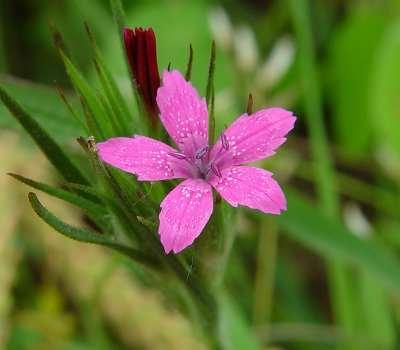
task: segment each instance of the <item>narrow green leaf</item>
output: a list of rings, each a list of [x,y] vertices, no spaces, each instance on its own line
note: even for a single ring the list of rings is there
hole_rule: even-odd
[[[364,305],[361,315],[360,315],[366,323],[365,329],[368,330],[368,335],[378,340],[383,349],[395,349],[397,335],[396,334],[396,325],[393,313],[393,309],[389,295],[380,284],[377,284],[375,280],[367,273],[362,273],[360,277],[361,292],[359,296],[360,300]]]
[[[58,198],[76,206],[82,209],[92,218],[98,223],[108,226],[104,218],[108,214],[104,207],[78,195],[65,190],[61,189],[42,183],[33,180],[16,174],[10,173],[8,175],[21,182],[33,188],[37,189],[46,193],[54,197]]]
[[[334,168],[327,139],[323,116],[323,105],[317,67],[316,56],[311,17],[311,6],[309,0],[289,0],[288,3],[297,40],[300,82],[302,86],[306,120],[309,131],[311,151],[315,164],[316,190],[320,204],[325,214],[331,217],[338,217],[340,205],[337,193],[336,179],[334,175]],[[356,314],[353,309],[354,300],[351,296],[351,287],[347,273],[346,267],[334,261],[328,261],[327,268],[333,313],[336,321],[349,332],[356,326],[356,320],[352,317]]]
[[[106,138],[94,115],[93,114],[86,101],[82,96],[80,96],[80,100],[82,108],[86,122],[86,125],[89,132],[89,136],[94,136],[97,140],[102,140]]]
[[[216,52],[216,48],[215,41],[212,41],[210,58],[208,70],[208,75],[206,91],[206,99],[207,105],[211,111],[210,110],[209,117],[209,133],[210,143],[213,144],[215,137],[215,119],[213,111],[214,107],[214,100],[213,96],[214,92],[214,78],[215,68]]]
[[[209,104],[214,83],[215,64],[216,56],[216,46],[215,41],[212,41],[210,57],[209,65],[208,70],[208,75],[206,91],[206,98],[207,104]]]
[[[102,163],[98,157],[94,140],[90,138],[86,140],[82,138],[78,138],[79,143],[87,153],[89,157],[94,170],[102,186],[107,194],[107,198],[111,198],[113,199],[107,202],[114,213],[121,221],[125,226],[125,232],[129,234],[129,238],[139,242],[145,242],[150,243],[148,239],[145,239],[145,235],[144,226],[140,224],[136,216],[141,214],[136,211],[135,203],[131,199],[127,191],[122,188],[119,182],[113,175],[109,169]]]
[[[378,115],[372,113],[368,103],[370,90],[376,88],[376,84],[371,84],[371,77],[376,65],[377,48],[383,41],[382,35],[386,25],[385,16],[372,8],[356,7],[337,28],[329,47],[330,52],[328,65],[330,94],[332,101],[333,116],[332,121],[338,143],[346,151],[346,155],[362,156],[371,150],[373,129],[371,117]],[[377,118],[380,124],[382,122],[381,118]]]
[[[18,100],[23,109],[29,114],[33,116],[38,123],[51,135],[57,135],[57,140],[61,143],[67,143],[73,138],[82,133],[82,129],[79,124],[70,115],[54,89],[48,86],[35,83],[11,76],[0,74],[0,85],[16,100]],[[15,128],[19,127],[18,122],[14,119],[9,117],[8,113],[5,107],[0,102],[0,127]],[[79,101],[73,96],[67,94],[68,99],[73,107],[77,107]]]
[[[120,91],[113,77],[105,64],[104,59],[99,49],[93,33],[88,24],[85,22],[85,26],[94,54],[94,62],[97,74],[103,89],[105,95],[117,119],[117,122],[122,131],[122,134],[129,135],[135,133],[132,129],[132,122],[127,104]]]
[[[10,112],[30,135],[52,164],[68,182],[83,184],[89,184],[85,177],[81,174],[80,170],[76,167],[62,149],[47,133],[29,114],[25,112],[17,102],[10,96],[7,93],[1,86],[0,89],[0,98]]]
[[[49,25],[52,36],[54,47],[58,50],[66,53],[69,54],[69,52],[65,43],[65,41],[61,33],[54,23],[50,21]]]
[[[59,219],[42,205],[34,193],[30,192],[28,196],[31,205],[36,214],[50,226],[60,233],[70,238],[78,241],[106,246],[128,256],[134,260],[143,264],[153,266],[157,266],[157,263],[154,259],[131,247],[126,246],[111,240],[104,235],[92,231],[87,229],[77,228],[65,223]]]
[[[193,60],[193,48],[191,43],[189,46],[189,55],[187,67],[186,71],[185,78],[187,81],[190,81],[192,72]]]
[[[61,99],[62,100],[72,116],[79,124],[82,128],[82,129],[86,131],[87,134],[89,134],[89,131],[83,120],[76,110],[75,110],[71,104],[68,100],[65,93],[61,87],[57,86],[56,87],[58,92]]]
[[[400,67],[399,63],[400,57],[400,21],[398,18],[386,28],[383,36],[379,42],[379,45],[375,59],[373,69],[373,74],[370,86],[369,95],[366,99],[367,107],[371,114],[374,132],[379,141],[382,145],[387,146],[398,156],[400,155],[400,139],[399,112]]]
[[[126,18],[125,14],[121,0],[110,0],[110,5],[113,13],[114,19],[117,25],[119,38],[120,37],[121,37],[126,22]]]
[[[109,117],[109,120],[113,130],[113,136],[120,136],[125,134],[124,132],[124,128],[121,124],[117,114],[119,112],[113,108],[110,101],[107,96],[108,95],[104,96],[102,94],[98,94],[98,98],[102,106],[106,112]]]
[[[113,130],[110,120],[110,117],[103,107],[92,88],[83,76],[68,57],[60,50],[60,54],[65,66],[67,73],[70,78],[72,83],[77,91],[83,98],[94,117],[99,126],[102,133],[105,137],[110,137],[115,134],[115,130]]]
[[[97,203],[98,202],[102,202],[106,199],[105,198],[102,193],[99,193],[99,191],[92,187],[73,183],[64,183],[63,185],[62,183],[62,188],[65,188],[71,191],[73,191],[79,193],[84,193],[90,197],[91,197],[93,202]]]

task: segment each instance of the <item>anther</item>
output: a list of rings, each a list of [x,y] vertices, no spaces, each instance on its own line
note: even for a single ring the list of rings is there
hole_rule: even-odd
[[[209,149],[209,146],[206,146],[202,148],[196,152],[196,154],[195,158],[198,159],[202,159],[207,153]]]
[[[214,163],[211,163],[210,168],[213,173],[217,176],[221,178],[222,176],[221,172],[220,171],[217,166],[216,167]]]
[[[222,147],[226,150],[230,149],[229,148],[229,142],[225,134],[223,132],[221,135],[221,139]]]
[[[167,154],[178,159],[183,160],[188,158],[183,154],[176,152],[171,152]]]

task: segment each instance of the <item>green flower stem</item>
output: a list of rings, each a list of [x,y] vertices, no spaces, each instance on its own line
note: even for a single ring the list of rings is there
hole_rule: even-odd
[[[215,272],[215,276],[212,280],[212,285],[213,289],[217,294],[223,286],[226,270],[233,246],[236,234],[234,227],[234,225],[231,225],[233,219],[232,215],[232,211],[226,204],[219,200],[215,205],[215,213],[214,213],[216,233],[223,242],[219,244],[220,248],[218,252],[218,257],[214,265]],[[229,224],[229,231],[228,228],[228,222]]]
[[[257,267],[255,279],[254,296],[254,308],[253,312],[254,322],[255,325],[268,324],[271,318],[274,290],[275,270],[278,244],[278,226],[275,220],[270,217],[264,217],[261,223],[261,231],[259,237],[257,260]]]

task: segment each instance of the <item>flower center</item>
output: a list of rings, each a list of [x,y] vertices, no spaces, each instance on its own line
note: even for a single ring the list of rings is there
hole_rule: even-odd
[[[188,170],[191,177],[204,179],[206,181],[212,176],[222,177],[221,171],[220,160],[225,152],[229,150],[229,143],[226,136],[223,132],[220,138],[221,142],[221,146],[218,150],[213,152],[211,147],[207,145],[199,149],[195,152],[194,156],[188,156],[182,153],[171,153],[170,155],[178,159],[187,161]]]

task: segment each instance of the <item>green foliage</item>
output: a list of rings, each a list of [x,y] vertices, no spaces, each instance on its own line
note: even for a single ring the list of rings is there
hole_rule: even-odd
[[[255,339],[248,324],[247,324],[242,315],[228,296],[224,295],[221,299],[221,316],[220,332],[221,342],[225,350],[239,350],[243,349],[254,350],[260,350],[261,348]]]
[[[52,135],[56,135],[59,142],[64,144],[80,132],[80,125],[69,114],[68,110],[60,99],[55,89],[42,85],[29,82],[9,76],[0,74],[0,86],[4,87],[12,97],[17,100],[27,113],[33,115],[36,119],[47,132]],[[9,118],[9,114],[5,105],[0,104],[0,127],[5,128],[17,128],[18,124],[17,120]],[[76,108],[76,101],[69,95],[66,97],[71,101],[72,106]]]
[[[343,226],[337,221],[328,218],[319,210],[314,207],[296,194],[289,193],[288,198],[288,202],[291,209],[277,218],[278,221],[289,235],[314,250],[319,252],[321,256],[338,259],[345,262],[349,262],[380,280],[383,285],[396,293],[400,293],[400,262],[389,252],[378,244],[371,241],[362,240]]]
[[[333,120],[338,143],[344,148],[349,155],[361,156],[367,152],[372,143],[372,122],[375,117],[371,112],[368,103],[374,64],[374,55],[381,40],[385,24],[384,17],[378,12],[359,10],[351,14],[337,30],[332,44],[330,48],[331,52],[330,56],[328,86],[332,99],[332,107],[334,114]]]
[[[35,194],[31,192],[29,195],[29,200],[32,207],[36,214],[55,230],[69,238],[79,241],[89,243],[93,243],[109,247],[128,256],[135,261],[146,264],[146,266],[153,266],[158,263],[151,258],[147,256],[138,250],[124,245],[114,240],[107,237],[104,233],[100,234],[87,229],[82,229],[74,227],[63,222],[59,219],[42,205]]]
[[[337,344],[340,349],[360,350],[368,347],[392,350],[397,346],[398,304],[400,297],[400,269],[398,235],[398,174],[387,172],[387,168],[395,169],[400,149],[400,129],[398,124],[400,31],[395,2],[336,5],[303,0],[273,1],[265,12],[239,1],[227,3],[234,27],[249,18],[259,43],[258,66],[246,76],[236,65],[242,42],[237,42],[228,51],[213,44],[210,57],[211,36],[206,25],[210,5],[208,1],[190,2],[179,1],[129,2],[106,0],[91,4],[69,0],[65,20],[55,23],[62,28],[64,47],[57,47],[75,95],[63,86],[61,100],[54,89],[0,75],[0,126],[19,130],[20,125],[29,134],[66,182],[59,187],[32,180],[30,175],[9,174],[20,182],[70,204],[82,211],[85,222],[92,228],[81,228],[65,223],[44,206],[32,192],[29,201],[35,213],[50,226],[68,238],[107,247],[123,255],[129,270],[128,276],[164,294],[169,309],[178,309],[187,317],[208,348],[235,350],[278,346],[303,350],[326,349],[326,343]],[[263,104],[279,104],[296,111],[298,122],[282,155],[276,155],[269,164],[276,174],[289,182],[288,201],[288,211],[278,217],[260,218],[260,214],[217,204],[213,217],[200,240],[180,255],[164,255],[157,232],[160,201],[171,188],[172,183],[142,184],[130,175],[102,164],[97,155],[96,142],[115,136],[140,133],[147,129],[138,108],[130,105],[134,96],[121,48],[121,30],[126,26],[152,26],[156,31],[160,72],[168,65],[186,72],[186,78],[205,94],[210,111],[210,134],[247,109],[240,97],[248,95],[247,87],[251,87],[247,110],[257,110]],[[281,83],[268,91],[259,87],[259,65],[267,58],[270,46],[291,30],[297,54],[295,64]],[[78,317],[85,326],[82,332],[91,341],[78,337],[64,347],[73,349],[108,348],[117,337],[94,314]],[[350,202],[360,207],[371,227],[367,234],[360,230],[344,224],[342,216]],[[12,328],[11,348],[26,348],[40,343],[37,333],[18,325]],[[84,26],[70,26],[88,19],[86,29],[90,42],[69,40],[72,32],[84,36]],[[83,149],[72,162],[69,148],[76,137]],[[96,310],[100,286],[91,305],[73,307]],[[116,22],[117,32],[110,30],[111,11]],[[0,68],[5,66],[7,55],[0,54]],[[394,158],[381,158],[382,149]],[[49,6],[48,13],[55,14],[55,8]],[[229,105],[220,112],[220,103]],[[266,329],[265,339],[259,330]],[[311,202],[304,194],[314,196]]]
[[[400,151],[400,128],[398,124],[399,106],[399,88],[398,84],[400,75],[400,71],[398,63],[400,58],[400,41],[399,37],[400,29],[400,21],[394,21],[386,30],[382,39],[376,58],[376,64],[371,85],[368,107],[370,107],[372,118],[372,122],[378,138],[381,143],[388,146],[398,154]]]
[[[0,87],[0,98],[8,110],[28,133],[53,165],[67,181],[82,184],[87,184],[88,182],[77,167],[72,162],[62,149],[40,125],[27,113],[21,107],[4,89]]]

